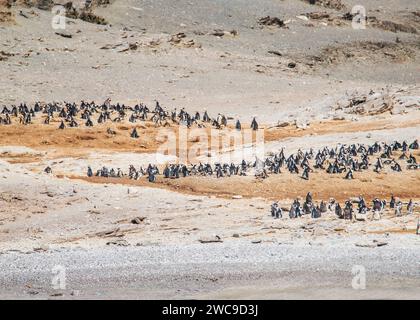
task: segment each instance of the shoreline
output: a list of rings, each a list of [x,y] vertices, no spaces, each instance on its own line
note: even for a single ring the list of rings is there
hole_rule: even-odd
[[[284,299],[293,298],[335,299],[342,295],[346,298],[393,299],[420,299],[420,294],[417,289],[420,284],[419,251],[416,243],[402,249],[398,247],[383,247],[373,248],[287,245],[269,244],[236,244],[172,245],[140,247],[114,247],[90,249],[66,249],[30,254],[9,253],[1,255],[0,264],[0,297],[4,299],[14,298],[21,299],[96,299],[193,299],[197,298],[208,299]],[[364,266],[366,273],[366,290],[356,290],[352,288],[353,271],[354,266]],[[51,269],[58,265],[65,268],[66,289],[53,290],[51,283],[54,274]]]

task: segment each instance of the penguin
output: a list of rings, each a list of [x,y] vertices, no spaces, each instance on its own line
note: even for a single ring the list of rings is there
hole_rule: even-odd
[[[409,149],[419,149],[419,144],[417,138],[414,142],[409,145]]]
[[[313,205],[311,212],[311,218],[316,219],[321,217],[321,213],[318,207],[314,206]]]
[[[91,117],[88,117],[86,122],[85,125],[85,126],[89,127],[93,127],[93,123],[90,118]]]
[[[412,214],[413,213],[414,205],[412,199],[410,199],[408,204],[407,205],[407,212],[408,214]]]
[[[351,169],[349,169],[345,177],[345,179],[350,180],[354,179],[353,178],[353,170]]]
[[[271,205],[271,216],[274,217],[275,217],[278,206],[278,204],[279,203],[275,202]]]
[[[235,126],[236,130],[240,131],[241,129],[241,124],[239,120],[238,119]]]
[[[395,206],[395,202],[396,202],[394,197],[392,193],[391,196],[390,203],[390,207],[392,210]]]
[[[305,167],[305,168],[302,174],[301,178],[306,179],[304,180],[309,180],[309,167]]]
[[[156,182],[156,178],[154,174],[153,173],[149,173],[148,177],[148,181],[151,183],[152,183]]]
[[[402,215],[402,202],[400,201],[398,201],[395,206],[395,216],[399,217],[400,216]]]
[[[139,138],[139,136],[137,132],[136,128],[133,128],[133,129],[130,135],[131,138]]]
[[[255,117],[254,117],[251,123],[251,126],[252,130],[256,131],[257,129],[258,131],[258,124]]]
[[[283,218],[282,217],[282,211],[281,207],[278,206],[276,209],[275,214],[275,219]]]

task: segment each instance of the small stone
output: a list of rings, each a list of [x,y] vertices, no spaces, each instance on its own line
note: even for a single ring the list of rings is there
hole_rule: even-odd
[[[131,222],[133,224],[139,224],[145,220],[147,218],[145,217],[136,217],[132,219]]]
[[[198,241],[201,243],[218,243],[223,242],[221,238],[220,237],[216,235],[217,236],[211,237],[204,237],[199,239]]]
[[[72,38],[72,35],[70,33],[62,32],[57,32],[54,34],[59,35],[65,38]]]

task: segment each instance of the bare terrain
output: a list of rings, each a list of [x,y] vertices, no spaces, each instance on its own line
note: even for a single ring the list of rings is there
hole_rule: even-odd
[[[395,172],[387,168],[378,174],[371,169],[355,173],[353,180],[315,170],[308,181],[286,171],[260,180],[253,175],[225,177],[191,176],[179,179],[165,179],[159,175],[155,184],[145,179],[86,177],[87,168],[114,167],[127,172],[129,166],[165,165],[199,144],[193,136],[171,156],[157,154],[164,141],[159,137],[160,129],[150,121],[107,123],[93,125],[59,130],[60,118],[53,118],[47,126],[43,114],[25,126],[15,117],[10,125],[0,125],[0,298],[12,299],[55,298],[78,299],[107,298],[302,299],[367,299],[420,299],[420,234],[416,234],[420,213],[420,170]],[[264,134],[263,149],[265,156],[283,149],[288,154],[342,144],[405,141],[409,144],[420,137],[420,15],[417,0],[382,1],[319,1],[315,6],[304,0],[196,0],[127,0],[93,1],[90,9],[75,1],[67,9],[66,30],[52,29],[52,1],[0,1],[0,111],[13,105],[56,102],[105,101],[133,106],[142,102],[153,108],[157,99],[167,110],[207,111],[214,118],[220,113],[228,117],[227,128],[233,131],[238,118],[246,130],[255,116]],[[316,203],[334,198],[341,203],[362,194],[369,204],[376,197],[389,201],[392,194],[405,204],[402,217],[387,208],[379,220],[369,213],[366,220],[342,220],[329,211],[316,220],[309,217],[272,219],[269,206],[276,200],[287,211],[295,198],[303,199],[311,191]],[[194,156],[190,162],[254,160],[251,154],[241,153],[228,143],[219,145],[216,154]],[[348,14],[356,3],[366,7],[367,29],[354,30]],[[51,286],[52,269],[58,265],[66,267],[67,288],[56,290]],[[352,289],[352,269],[356,264],[366,268],[366,290]],[[178,137],[182,128],[173,122],[165,128]],[[410,198],[415,203],[413,213],[408,215],[405,208]],[[409,152],[420,161],[419,148]],[[140,139],[129,138],[135,127]],[[393,156],[396,160],[403,154],[397,150]],[[43,172],[48,165],[53,173]]]

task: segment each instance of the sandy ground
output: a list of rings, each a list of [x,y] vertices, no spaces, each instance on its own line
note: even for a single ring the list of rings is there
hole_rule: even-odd
[[[0,298],[166,298],[262,298],[352,298],[418,299],[420,238],[415,232],[420,213],[419,171],[356,173],[353,181],[316,172],[308,182],[286,173],[259,182],[252,177],[235,177],[223,179],[194,177],[151,184],[144,181],[85,179],[88,164],[94,169],[104,165],[127,170],[130,164],[143,165],[175,161],[176,157],[157,155],[161,142],[156,136],[160,131],[151,124],[137,124],[140,140],[129,138],[132,123],[108,124],[57,130],[59,122],[53,121],[47,127],[39,117],[32,125],[0,126]],[[263,153],[275,152],[284,147],[287,153],[343,143],[369,143],[419,139],[420,117],[418,6],[417,1],[364,1],[369,17],[375,16],[364,30],[355,30],[338,16],[349,11],[356,1],[344,0],[342,10],[313,6],[299,0],[227,1],[148,1],[114,0],[109,6],[96,8],[95,13],[105,18],[108,25],[99,25],[69,18],[65,32],[73,37],[61,37],[51,26],[51,12],[31,7],[12,7],[10,16],[0,11],[0,106],[35,102],[95,100],[100,103],[107,98],[132,105],[141,101],[152,105],[157,98],[164,107],[208,112],[215,117],[220,111],[230,117],[229,127],[239,118],[246,127],[254,115],[264,129]],[[273,199],[287,208],[295,197],[304,197],[309,190],[317,202],[334,197],[340,201],[362,194],[368,199],[379,196],[388,200],[392,193],[406,202],[411,198],[416,202],[415,214],[396,217],[388,210],[381,220],[347,221],[336,219],[331,212],[316,221],[309,218],[272,220],[269,209]],[[66,290],[54,290],[50,284],[54,265],[64,265],[68,278]],[[351,289],[353,265],[363,265],[367,271],[366,290]],[[225,145],[211,160],[239,159],[243,154]],[[260,26],[258,19],[268,15],[286,20],[286,27]],[[368,96],[366,103],[351,108],[349,100]],[[315,12],[328,12],[329,18],[301,18]],[[398,23],[403,31],[393,32],[383,21]],[[171,40],[180,31],[186,35],[179,43]],[[52,166],[53,175],[42,173],[46,166]],[[118,133],[114,136],[105,134],[108,126]],[[200,243],[217,239],[222,243]],[[207,154],[195,160],[209,160]]]

